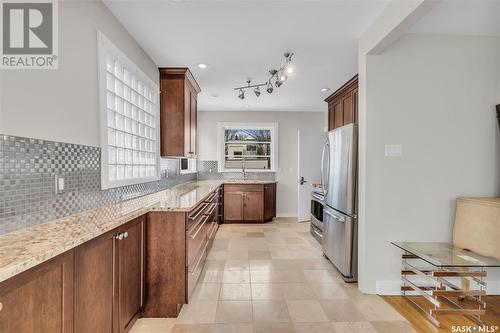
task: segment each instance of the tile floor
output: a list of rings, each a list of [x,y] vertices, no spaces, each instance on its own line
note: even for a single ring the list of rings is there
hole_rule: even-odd
[[[130,332],[136,333],[282,333],[371,332],[396,333],[416,332],[405,319],[379,296],[362,294],[355,284],[344,284],[338,273],[322,255],[321,248],[309,233],[309,223],[298,223],[293,219],[278,219],[271,223],[246,225],[239,224],[221,225],[209,254],[206,264],[190,303],[183,306],[180,316],[175,319],[139,319]]]

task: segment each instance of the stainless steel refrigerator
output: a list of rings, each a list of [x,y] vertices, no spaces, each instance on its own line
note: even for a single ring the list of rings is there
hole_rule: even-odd
[[[357,281],[357,162],[357,125],[349,124],[330,131],[323,149],[321,171],[322,189],[325,195],[325,204],[323,214],[323,233],[322,246],[324,255],[331,261],[340,272],[345,281],[352,282]]]

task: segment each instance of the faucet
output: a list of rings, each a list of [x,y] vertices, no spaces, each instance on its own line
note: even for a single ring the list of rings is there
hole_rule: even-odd
[[[242,170],[243,180],[247,180],[247,173],[245,167],[245,157],[246,156],[242,155]]]

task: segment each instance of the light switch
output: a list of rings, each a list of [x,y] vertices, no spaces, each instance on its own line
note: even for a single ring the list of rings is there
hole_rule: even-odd
[[[400,144],[386,144],[385,147],[385,157],[398,157],[402,156],[402,145]]]

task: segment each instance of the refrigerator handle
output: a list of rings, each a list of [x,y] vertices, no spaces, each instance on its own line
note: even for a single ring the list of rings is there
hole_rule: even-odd
[[[325,183],[324,168],[325,154],[329,146],[328,141],[324,144],[322,152],[321,165],[321,187],[324,195],[326,196],[327,187]]]

